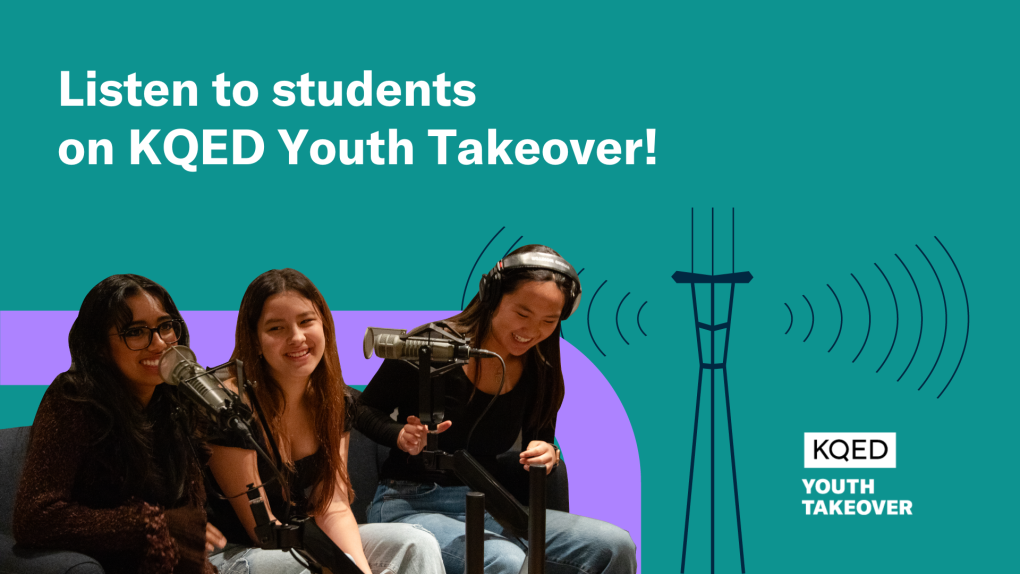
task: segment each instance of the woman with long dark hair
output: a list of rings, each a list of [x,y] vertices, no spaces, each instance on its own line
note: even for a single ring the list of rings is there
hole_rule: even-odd
[[[32,548],[73,550],[95,557],[108,573],[212,573],[205,551],[224,542],[218,531],[206,525],[205,498],[199,453],[204,451],[201,443],[194,443],[193,417],[188,406],[177,403],[176,388],[163,384],[157,367],[162,351],[172,345],[189,343],[188,329],[168,292],[153,281],[137,275],[114,275],[100,282],[86,296],[68,337],[72,366],[47,388],[35,419],[14,512],[13,531],[18,544]]]
[[[272,514],[280,518],[289,502],[291,517],[313,517],[312,526],[329,538],[318,558],[326,566],[332,552],[345,552],[363,572],[439,574],[443,565],[434,536],[410,525],[366,525],[359,528],[349,506],[354,497],[347,471],[347,452],[353,414],[353,400],[347,394],[340,367],[333,318],[325,299],[308,278],[292,268],[265,272],[249,285],[240,304],[233,358],[243,360],[258,418],[256,437],[264,451],[273,454],[284,471],[287,484],[265,484],[260,491]],[[224,550],[213,555],[212,562],[227,572],[243,561],[251,574],[302,572],[303,566],[282,551],[253,548],[255,520],[245,495],[249,484],[262,485],[275,475],[267,462],[258,457],[250,444],[213,440],[210,467],[230,506],[218,501],[212,518],[229,542]]]
[[[440,451],[452,452],[465,449],[494,474],[499,472],[495,457],[511,448],[520,434],[524,448],[519,461],[524,470],[541,463],[552,473],[560,461],[558,449],[553,445],[556,416],[565,394],[559,347],[560,322],[576,309],[580,296],[580,283],[574,268],[548,246],[530,245],[515,250],[483,277],[479,292],[463,312],[445,321],[454,331],[471,337],[472,346],[498,353],[503,360],[471,358],[465,366],[438,376],[445,390],[445,421],[438,426]],[[453,475],[427,469],[419,455],[425,446],[428,430],[418,418],[418,369],[399,361],[386,359],[361,396],[357,429],[392,450],[381,471],[382,480],[369,511],[369,522],[421,524],[436,536],[442,549],[447,573],[463,573],[465,546],[465,496],[469,488]],[[549,509],[547,516],[546,572],[554,573],[633,573],[636,569],[635,546],[627,532],[603,522]],[[485,572],[517,574],[525,558],[525,546],[486,514]],[[389,416],[396,409],[396,422]]]

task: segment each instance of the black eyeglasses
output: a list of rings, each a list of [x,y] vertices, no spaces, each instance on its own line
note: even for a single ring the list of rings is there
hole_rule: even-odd
[[[183,321],[173,319],[159,324],[157,327],[153,328],[142,326],[130,327],[112,336],[120,336],[130,350],[142,350],[147,348],[151,345],[153,333],[158,333],[162,341],[167,344],[173,343],[178,341],[182,334],[184,325]]]

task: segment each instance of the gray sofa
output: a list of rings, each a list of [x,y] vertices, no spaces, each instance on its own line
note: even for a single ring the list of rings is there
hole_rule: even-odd
[[[67,551],[37,551],[20,548],[15,544],[12,534],[12,514],[24,459],[28,447],[30,426],[0,430],[0,574],[103,574],[103,569],[95,560],[83,554]],[[390,450],[375,443],[356,430],[351,433],[348,463],[350,478],[357,496],[351,507],[359,523],[365,523],[367,508],[372,499],[379,481],[379,471]],[[526,505],[527,475],[518,464],[518,451],[511,451],[499,456],[500,470],[499,480]],[[547,502],[550,509],[569,511],[566,465],[562,465],[549,476]]]

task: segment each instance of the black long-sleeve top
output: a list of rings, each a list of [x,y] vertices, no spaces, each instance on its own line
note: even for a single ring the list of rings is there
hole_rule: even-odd
[[[446,486],[462,485],[456,477],[437,471],[429,471],[424,468],[421,455],[411,456],[397,448],[397,438],[409,415],[418,416],[418,372],[416,368],[401,361],[386,359],[359,399],[359,410],[355,423],[356,428],[371,439],[392,449],[381,470],[381,478],[435,483]],[[523,448],[535,439],[553,443],[555,430],[555,419],[540,428],[530,421],[534,405],[537,380],[534,365],[528,363],[515,387],[498,398],[474,431],[468,451],[493,474],[497,474],[496,456],[510,449],[521,433]],[[476,389],[460,367],[438,377],[445,385],[445,419],[454,422],[448,430],[438,435],[439,449],[449,453],[466,448],[468,433],[493,397]],[[397,408],[397,421],[389,416]]]

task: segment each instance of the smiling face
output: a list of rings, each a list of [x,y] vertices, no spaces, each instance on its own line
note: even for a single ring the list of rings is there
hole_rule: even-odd
[[[323,357],[325,346],[323,324],[318,311],[311,301],[294,292],[284,292],[270,297],[266,300],[258,323],[260,351],[267,363],[271,374],[276,381],[283,385],[291,383],[305,384]]]
[[[159,372],[158,364],[161,354],[169,345],[159,336],[158,332],[153,334],[151,342],[147,348],[139,350],[130,350],[120,333],[131,332],[132,328],[141,327],[157,328],[161,324],[174,319],[165,310],[161,302],[146,291],[128,298],[126,302],[132,313],[132,321],[119,330],[116,325],[110,328],[110,354],[113,362],[121,372],[134,394],[142,400],[143,404],[147,404],[155,387],[163,382]]]
[[[527,281],[519,286],[516,290],[503,296],[493,317],[490,335],[492,350],[504,356],[520,356],[552,334],[558,324],[565,302],[565,296],[555,281]]]

